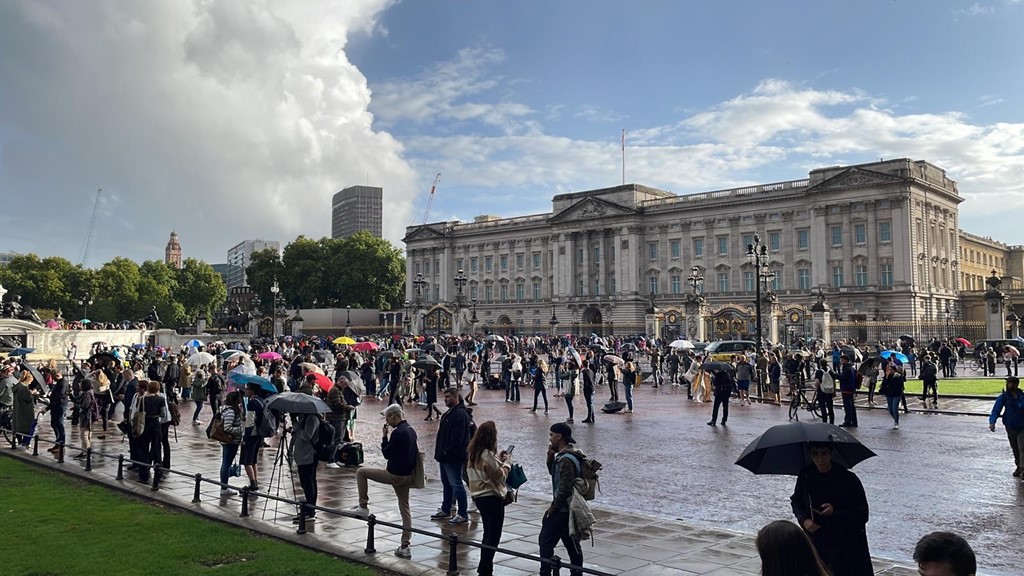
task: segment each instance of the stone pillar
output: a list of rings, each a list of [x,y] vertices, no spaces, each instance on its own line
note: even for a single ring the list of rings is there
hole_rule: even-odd
[[[292,319],[292,336],[296,337],[302,334],[302,330],[304,322],[304,319],[297,313]]]
[[[702,295],[692,293],[686,296],[685,311],[686,317],[681,337],[692,341],[701,342],[706,342],[706,323],[705,316],[707,311],[706,300]]]
[[[818,338],[822,340],[826,346],[830,345],[832,341],[830,330],[830,310],[824,299],[823,295],[819,293],[817,303],[811,306],[810,310],[812,318],[812,334],[814,338]]]
[[[197,334],[205,334],[207,327],[207,317],[204,312],[200,312],[197,318],[196,325],[196,330]]]
[[[764,294],[761,307],[762,315],[762,326],[764,330],[764,337],[774,345],[780,344],[779,335],[779,323],[778,313],[779,307],[777,303],[777,297],[773,294]]]
[[[992,275],[985,281],[989,287],[984,296],[985,301],[986,339],[1000,339],[1004,338],[1005,326],[1005,294],[998,289],[1002,282],[1001,278],[997,276],[996,272],[993,268]]]
[[[274,336],[279,336],[277,335],[283,336],[283,318],[276,313],[274,316]]]
[[[250,334],[252,338],[256,338],[260,336],[259,329],[260,319],[258,316],[250,319],[249,324],[249,328]]]

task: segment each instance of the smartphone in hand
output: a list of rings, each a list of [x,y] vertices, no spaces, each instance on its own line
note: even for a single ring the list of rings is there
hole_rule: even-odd
[[[515,448],[515,445],[509,445],[505,452],[507,455],[511,456],[511,455]]]

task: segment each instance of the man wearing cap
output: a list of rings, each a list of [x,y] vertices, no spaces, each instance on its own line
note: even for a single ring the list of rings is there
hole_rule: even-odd
[[[572,536],[569,524],[569,504],[577,471],[575,460],[564,456],[575,452],[572,430],[568,424],[559,422],[549,428],[549,445],[547,455],[547,468],[551,474],[553,497],[552,503],[545,512],[539,537],[539,554],[542,559],[553,558],[556,544],[561,541],[565,547],[572,565],[583,566],[583,554],[579,541]],[[540,576],[550,576],[552,572],[551,564],[541,563]],[[581,572],[573,569],[570,576],[579,576]]]
[[[17,380],[13,376],[14,366],[11,364],[5,364],[0,367],[0,410],[7,411],[11,410],[13,405],[13,387],[17,384]]]
[[[1005,390],[997,397],[989,418],[989,429],[994,432],[997,420],[1002,417],[1008,440],[1012,450],[1016,467],[1013,476],[1018,477],[1024,476],[1024,395],[1019,388],[1019,379],[1015,376],[1008,376],[1006,380]]]
[[[409,501],[409,492],[415,470],[418,452],[417,435],[415,431],[407,422],[401,405],[393,404],[380,413],[385,417],[381,447],[382,454],[387,461],[387,469],[360,467],[356,474],[359,504],[348,511],[364,517],[369,516],[368,480],[391,485],[395,491],[402,520],[403,529],[400,548],[395,551],[396,557],[411,558],[410,548],[412,519]]]

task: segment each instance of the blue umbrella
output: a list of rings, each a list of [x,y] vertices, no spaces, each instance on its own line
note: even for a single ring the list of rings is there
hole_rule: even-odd
[[[892,350],[885,350],[880,353],[881,358],[890,359],[894,358],[902,363],[909,363],[908,357],[904,354],[900,352]]]
[[[198,348],[204,346],[203,342],[197,339],[193,339],[186,342],[185,346],[189,347]]]
[[[24,356],[36,350],[34,348],[18,347],[20,348],[16,348],[7,354],[11,357]]]
[[[269,379],[259,376],[232,372],[230,375],[231,380],[241,385],[256,384],[262,389],[272,394],[276,394],[278,391],[276,387]]]
[[[143,349],[147,346],[146,345],[141,343],[137,343],[133,345],[134,350],[135,349]]]

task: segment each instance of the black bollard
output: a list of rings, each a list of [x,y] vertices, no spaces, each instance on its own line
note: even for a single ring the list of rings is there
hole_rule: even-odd
[[[458,535],[454,533],[449,535],[449,562],[448,569],[446,573],[447,576],[458,576],[459,572],[457,555],[458,543]]]
[[[39,455],[38,448],[39,443],[39,439],[38,435],[37,435],[33,437],[33,456],[37,456]]]
[[[244,518],[249,516],[249,488],[250,487],[246,486],[241,489],[241,496],[242,502],[240,516]]]
[[[297,530],[296,534],[307,534],[307,518],[306,503],[305,499],[299,499],[299,521]]]
[[[116,480],[121,481],[124,479],[123,473],[124,465],[124,455],[119,453],[118,459],[118,463],[116,476]]]
[[[374,514],[370,514],[367,519],[367,540],[366,547],[364,550],[365,553],[376,553],[375,544],[375,530],[376,518]]]
[[[195,481],[194,496],[192,502],[197,503],[201,502],[201,497],[200,495],[202,479],[202,475],[198,472],[195,476]]]
[[[57,462],[63,464],[64,462],[65,449],[65,445],[62,443],[63,444],[59,444],[59,449],[57,453]]]
[[[160,465],[155,465],[153,468],[153,481],[152,485],[151,490],[158,491],[161,477],[161,470]]]
[[[92,447],[86,449],[86,456],[85,471],[92,471]]]
[[[560,576],[560,571],[562,566],[560,557],[556,555],[551,558],[554,576]]]

